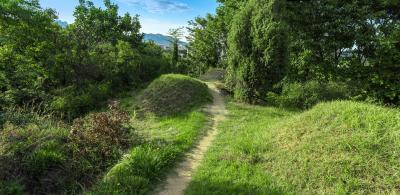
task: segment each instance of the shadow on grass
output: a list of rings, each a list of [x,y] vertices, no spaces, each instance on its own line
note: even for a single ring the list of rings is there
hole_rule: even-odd
[[[238,183],[223,181],[197,180],[193,180],[189,187],[184,194],[189,195],[199,195],[203,194],[212,195],[212,194],[219,195],[271,195],[288,194],[283,188],[275,186],[270,183],[266,185],[262,186],[258,186],[250,184]]]

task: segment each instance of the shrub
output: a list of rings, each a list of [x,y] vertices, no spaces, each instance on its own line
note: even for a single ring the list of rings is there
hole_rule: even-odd
[[[346,99],[350,97],[349,88],[343,83],[337,83],[333,82],[323,83],[315,81],[309,81],[305,83],[292,83],[284,85],[283,90],[281,95],[273,93],[267,93],[267,101],[278,106],[304,109],[308,109],[320,102],[327,101]]]
[[[139,104],[142,109],[160,116],[168,115],[187,112],[193,109],[193,108],[201,106],[209,102],[212,98],[208,90],[207,85],[200,81],[196,79],[186,76],[174,74],[168,74],[160,77],[151,83],[143,92],[139,97]]]
[[[141,59],[141,62],[139,68],[138,66],[139,72],[138,70],[139,77],[142,83],[145,82],[150,82],[161,74],[171,72],[171,66],[168,61],[168,60],[161,56],[156,57],[147,55],[143,55]]]
[[[133,143],[132,137],[130,136],[133,132],[131,127],[127,124],[130,118],[128,114],[119,110],[115,109],[109,112],[102,112],[88,115],[87,117],[74,120],[73,124],[71,128],[69,137],[71,141],[69,147],[72,149],[74,161],[79,162],[83,160],[90,164],[93,167],[87,171],[96,173],[103,170],[119,159],[123,152],[129,145]]]
[[[69,120],[72,120],[78,117],[80,117],[89,112],[104,105],[107,99],[111,97],[113,91],[110,83],[106,82],[105,83],[95,84],[90,84],[84,87],[79,88],[75,86],[71,86],[56,90],[53,93],[55,94],[49,106],[52,111],[56,113]]]

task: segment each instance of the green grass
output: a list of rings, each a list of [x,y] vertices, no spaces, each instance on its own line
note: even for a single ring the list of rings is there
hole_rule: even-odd
[[[194,98],[206,98],[183,105],[181,101],[179,105],[185,107],[185,112],[161,117],[139,110],[139,114],[135,113],[139,106],[139,91],[127,92],[120,102],[121,107],[131,115],[131,120],[126,124],[126,115],[121,112],[111,111],[104,108],[102,112],[94,112],[76,121],[72,124],[63,123],[50,116],[42,116],[38,113],[27,110],[11,110],[0,114],[0,194],[17,194],[24,192],[31,194],[78,194],[84,191],[91,191],[96,194],[118,194],[123,193],[134,194],[147,192],[164,177],[168,171],[194,144],[200,135],[204,133],[209,117],[202,111],[202,106],[210,100],[207,86],[200,81],[179,75],[166,75],[167,80],[179,80],[174,88],[181,86],[186,86],[185,82],[194,82],[195,87],[207,87],[205,92],[202,88]],[[174,100],[178,101],[181,94],[171,94],[176,96]],[[158,97],[166,97],[162,95]]]
[[[135,93],[129,96],[121,99],[121,106],[132,115],[132,119],[131,123],[143,141],[140,145],[134,147],[114,166],[105,175],[101,182],[93,189],[91,193],[96,194],[144,194],[149,192],[161,181],[165,178],[166,174],[183,156],[189,149],[191,149],[200,136],[205,133],[207,124],[209,120],[207,115],[201,111],[201,107],[188,112],[160,117],[150,114],[142,114],[136,115],[135,107],[137,109],[138,100]]]
[[[211,94],[209,92],[207,85],[199,80],[187,76],[175,74],[166,74],[168,75],[163,75],[152,82],[142,93],[139,97],[138,105],[143,111],[150,112],[158,116],[166,116],[176,114],[181,114],[192,111],[192,110],[200,107],[207,103],[211,102],[212,98]]]
[[[359,103],[346,101],[319,104],[311,110],[285,121],[270,130],[272,131],[264,135],[264,139],[271,143],[270,155],[272,160],[266,164],[266,169],[275,175],[277,179],[290,185],[297,192],[316,194],[326,193],[331,194],[336,193],[345,194],[375,194],[400,193],[399,188],[400,176],[396,173],[400,171],[400,111],[365,103]]]
[[[158,119],[154,118],[137,120],[133,122],[140,134],[144,137],[145,141],[140,145],[134,148],[123,157],[123,159],[108,172],[94,193],[109,194],[142,194],[148,192],[160,181],[164,178],[169,168],[173,167],[176,162],[192,147],[199,136],[204,133],[207,120],[207,116],[203,113],[198,111],[194,111],[183,115]]]
[[[219,134],[208,152],[202,165],[200,166],[187,190],[186,194],[256,194],[271,194],[281,192],[281,189],[275,183],[271,176],[267,174],[263,166],[264,157],[267,151],[264,148],[265,140],[259,136],[264,133],[267,128],[288,116],[293,114],[284,110],[270,107],[250,106],[242,104],[233,103],[229,103],[227,107],[229,111],[228,118],[218,127]]]
[[[391,109],[368,104],[345,101],[319,104],[309,111],[289,117],[290,113],[274,108],[251,106],[229,103],[230,118],[220,125],[220,132],[213,146],[206,156],[205,161],[195,175],[193,180],[185,194],[391,194],[398,194],[400,178],[397,174],[400,170],[400,111],[396,109]]]
[[[55,192],[59,193],[69,188],[72,190],[73,183],[66,184],[71,181],[70,176],[62,169],[68,162],[69,157],[66,142],[68,135],[68,130],[63,123],[51,120],[46,117],[40,116],[36,113],[32,112],[22,112],[20,109],[13,112],[4,113],[6,123],[0,129],[0,194],[19,194],[23,192],[28,192],[32,194]],[[47,182],[53,178],[57,178],[57,180],[52,182]]]

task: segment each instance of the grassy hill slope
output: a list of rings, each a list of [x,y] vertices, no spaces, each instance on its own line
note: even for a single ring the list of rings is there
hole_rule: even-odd
[[[205,162],[195,175],[195,179],[187,190],[187,194],[290,194],[294,193],[307,194],[333,194],[354,193],[359,194],[382,193],[399,193],[399,185],[400,178],[397,174],[400,170],[400,111],[368,104],[347,101],[320,104],[309,111],[286,118],[287,112],[271,108],[259,107],[230,103],[229,107],[232,117],[220,126],[221,132],[213,148],[207,155]]]

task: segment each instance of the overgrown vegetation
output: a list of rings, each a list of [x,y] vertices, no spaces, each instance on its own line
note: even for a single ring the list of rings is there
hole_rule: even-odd
[[[120,91],[133,88],[150,81],[171,68],[169,60],[164,57],[162,49],[152,43],[142,43],[143,34],[139,32],[141,26],[138,17],[127,14],[123,16],[118,16],[118,6],[108,0],[104,1],[105,9],[98,8],[90,1],[81,1],[74,11],[75,22],[64,29],[55,22],[56,17],[54,10],[46,10],[41,8],[37,0],[11,0],[0,3],[1,12],[0,17],[0,47],[0,103],[1,109],[8,106],[31,104],[41,105],[42,109],[59,115],[70,121],[104,105],[105,101]]]
[[[332,82],[324,83],[316,81],[309,81],[304,83],[291,83],[283,86],[282,93],[279,95],[275,93],[271,92],[267,94],[267,103],[277,106],[287,108],[291,108],[308,109],[314,106],[318,103],[326,101],[340,100],[349,99],[351,96],[350,88],[343,83],[338,83]]]
[[[142,130],[147,139],[147,141],[141,145],[132,149],[129,153],[106,174],[103,180],[95,191],[104,194],[115,193],[142,194],[146,193],[154,189],[154,185],[161,182],[169,168],[173,167],[176,162],[184,156],[182,155],[191,148],[199,136],[204,132],[207,119],[205,114],[195,111],[183,115],[164,118],[158,122],[152,119],[137,122],[141,125],[143,125],[148,129]]]
[[[251,104],[264,103],[271,107],[266,107],[230,102],[228,120],[219,127],[219,136],[187,190],[187,194],[399,194],[399,147],[400,111],[395,107],[400,105],[400,0],[362,0],[356,1],[220,0],[216,13],[196,18],[189,23],[188,51],[178,48],[184,32],[182,28],[170,29],[172,50],[164,50],[153,42],[144,42],[138,15],[119,15],[119,7],[109,0],[104,0],[104,6],[97,8],[91,0],[80,0],[74,12],[75,21],[65,27],[58,25],[56,10],[40,8],[39,0],[7,0],[0,3],[0,194],[143,194],[148,193],[164,178],[165,174],[193,145],[206,129],[209,117],[200,110],[212,99],[207,86],[204,82],[179,73],[198,77],[211,69],[210,73],[200,78],[216,83],[217,88],[228,90],[235,100]],[[299,114],[289,110],[309,110]],[[379,106],[364,102],[380,103]],[[336,100],[355,100],[359,102]]]
[[[209,92],[206,84],[199,80],[187,76],[172,74],[167,75],[163,75],[159,78],[153,81],[143,92],[139,97],[139,101],[140,106],[143,110],[151,112],[159,116],[163,116],[167,115],[183,113],[190,111],[194,108],[204,105],[206,103],[210,102],[212,98]]]
[[[148,115],[141,117],[134,118],[131,123],[138,134],[143,140],[137,147],[133,147],[121,160],[108,171],[100,182],[92,191],[93,194],[145,194],[153,190],[156,184],[160,182],[164,178],[167,171],[174,166],[175,163],[182,158],[184,153],[188,151],[202,134],[206,131],[206,125],[208,119],[206,114],[196,109],[195,110],[169,116],[159,117]],[[121,100],[121,106],[133,114],[135,113],[136,96],[131,96]],[[187,79],[178,82],[192,82],[188,78],[177,75],[166,75],[163,79]],[[162,94],[157,98],[164,98]],[[153,88],[150,84],[149,88]],[[197,83],[198,81],[192,81]]]
[[[128,146],[132,146],[137,139],[132,128],[129,128],[128,117],[126,113],[116,110],[93,114],[81,119],[76,119],[72,128],[61,122],[54,121],[42,117],[33,112],[28,114],[22,113],[15,114],[16,120],[9,118],[0,132],[0,167],[2,171],[0,174],[0,180],[2,184],[1,190],[6,194],[16,192],[27,192],[31,194],[64,193],[79,193],[83,188],[87,188],[91,186],[97,177],[109,167],[118,161]],[[21,123],[21,119],[26,122]]]
[[[151,191],[154,184],[159,182],[164,176],[166,171],[190,149],[201,134],[205,131],[205,127],[208,120],[206,114],[198,110],[211,99],[207,86],[200,81],[181,75],[165,75],[154,81],[142,95],[155,87],[159,90],[158,97],[150,96],[155,100],[160,101],[171,95],[184,96],[188,90],[196,90],[189,98],[198,100],[195,104],[190,101],[174,103],[181,100],[177,97],[173,97],[169,103],[179,107],[173,115],[160,118],[151,114],[141,113],[139,118],[137,109],[144,97],[138,98],[135,94],[130,94],[125,98],[110,105],[111,111],[94,113],[81,118],[75,119],[71,125],[55,121],[51,116],[43,117],[34,112],[11,111],[6,112],[15,114],[3,116],[5,123],[3,128],[0,132],[0,167],[3,171],[0,175],[2,189],[3,193],[22,192],[28,192],[33,194],[52,193],[76,193],[93,188],[93,193],[143,193]],[[157,108],[162,110],[169,105],[161,105]],[[100,182],[96,179],[105,174],[104,178]],[[122,106],[122,111],[117,107]]]
[[[349,85],[355,88],[352,95],[361,100],[372,99],[385,104],[399,105],[399,77],[394,76],[400,72],[399,39],[400,13],[399,0],[387,1],[340,1],[336,0],[316,1],[296,1],[274,0],[251,1],[235,0],[219,0],[220,4],[215,15],[209,15],[203,18],[197,18],[190,23],[190,56],[193,72],[199,74],[204,73],[209,67],[228,67],[227,83],[229,88],[235,95],[236,99],[250,103],[257,103],[265,99],[267,92],[282,94],[282,86],[313,81],[324,83],[334,82]]]

